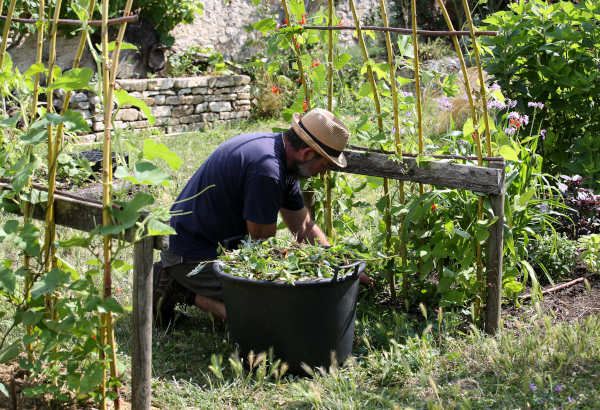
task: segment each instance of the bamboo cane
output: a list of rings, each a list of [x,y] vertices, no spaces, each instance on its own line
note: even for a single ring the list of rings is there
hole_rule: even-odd
[[[390,32],[386,30],[385,35],[388,58],[388,62],[390,67],[390,80],[393,104],[394,124],[394,136],[396,148],[396,153],[401,156],[402,152],[401,142],[399,128],[397,87],[396,84],[395,66]],[[395,280],[395,271],[388,270],[388,281],[390,285],[390,290],[392,299],[396,299]],[[384,0],[380,0],[380,6],[384,27],[388,27],[388,22],[387,13]],[[391,217],[390,213],[391,199],[388,195],[388,199],[386,205],[386,212],[389,216],[390,223],[391,225]],[[404,206],[403,181],[400,182],[401,190],[401,202]],[[403,274],[403,294],[405,287],[407,293],[408,288],[404,283],[407,276]],[[403,242],[402,246],[403,256],[406,252],[406,246]],[[401,222],[402,232],[403,230],[404,218],[402,217]],[[405,266],[405,260],[403,260],[403,266]],[[403,296],[407,297],[407,294]]]
[[[333,113],[333,57],[334,59],[333,50],[333,30],[328,31],[328,41],[329,39],[328,49],[328,110]],[[326,236],[333,236],[333,216],[331,192],[331,185],[332,171],[328,170],[326,179],[327,183],[326,187],[327,191],[325,208],[326,212],[326,219],[327,223],[326,228]],[[334,4],[333,0],[329,0],[328,20],[329,26],[333,26],[333,19],[334,11],[333,13]]]
[[[422,118],[422,104],[420,76],[420,70],[418,50],[417,25],[416,4],[416,0],[411,0],[412,22],[412,35],[414,54],[415,85],[416,91],[415,93],[418,123],[418,150],[419,154],[423,154],[423,141]],[[424,190],[423,184],[419,184],[419,194],[423,196]]]
[[[4,61],[6,53],[7,44],[9,31],[10,31],[10,26],[16,3],[16,0],[11,0],[7,13],[7,17],[4,28],[3,33],[2,42],[0,48],[0,70],[4,70]],[[0,12],[2,11],[4,1],[0,2]]]
[[[485,128],[487,150],[488,156],[491,156],[491,139],[488,113],[487,108],[487,90],[485,85],[477,43],[476,37],[474,33],[474,25],[467,0],[463,0],[463,4],[467,18],[474,53],[476,60],[477,67],[482,98],[483,117]],[[477,240],[477,279],[481,286],[481,291],[475,301],[475,313],[476,317],[481,316],[483,300],[486,291],[483,273],[482,250],[482,246]],[[483,198],[479,196],[478,209],[478,219],[483,220]],[[478,145],[478,157],[481,157],[481,148],[479,132],[476,132]]]
[[[102,87],[102,91],[104,111],[104,123],[105,125],[103,143],[103,222],[104,226],[112,224],[111,218],[109,210],[111,201],[112,169],[111,144],[111,117],[113,105],[110,90],[110,80],[108,44],[108,12],[109,0],[102,0],[102,16],[101,39],[102,48],[101,67],[101,71],[103,80]],[[103,237],[104,253],[104,286],[103,299],[110,294],[111,284],[111,238],[109,234]],[[103,368],[103,377],[100,386],[100,393],[102,397],[100,404],[101,410],[106,410],[106,370]],[[101,318],[102,327],[101,332],[101,343],[103,346],[107,344],[107,335],[108,317],[107,313],[102,313]],[[105,353],[101,351],[102,359]]]
[[[368,63],[369,61],[369,57],[360,26],[360,23],[354,2],[353,0],[350,0],[350,5],[357,30],[357,34],[365,62],[367,65],[367,73],[371,84],[377,117],[378,127],[379,133],[384,132],[383,121],[380,115],[381,111],[377,87],[371,67]],[[391,222],[390,207],[389,184],[389,180],[386,178],[383,179],[384,194],[387,198],[384,218],[386,225],[386,247],[389,251],[391,243]],[[388,273],[390,292],[395,295],[395,290],[393,280],[390,280],[390,276]]]
[[[112,168],[112,157],[111,150],[110,129],[109,127],[108,136],[105,129],[105,144],[103,152],[103,159],[104,165],[103,178],[106,177],[107,181],[104,181],[104,193],[103,197],[105,208],[103,214],[104,224],[111,223],[110,206],[111,208]],[[107,117],[111,117],[113,101],[114,89],[118,67],[119,56],[122,42],[126,28],[126,22],[120,26],[112,57],[112,63],[108,68],[109,77],[105,77],[105,87],[108,91],[108,100],[109,106],[105,105],[105,125]],[[111,359],[110,363],[111,377],[118,378],[116,350],[114,331],[113,312],[108,312],[106,319],[106,336],[111,349]],[[105,287],[104,298],[111,296],[112,288],[112,284],[110,259],[106,258],[108,243],[108,252],[110,255],[111,237],[109,234],[105,238]],[[132,6],[133,0],[128,0],[125,7],[124,16],[128,16]],[[120,409],[120,402],[119,387],[114,387],[118,397],[114,401],[116,409]]]
[[[36,64],[41,63],[42,57],[43,48],[44,32],[44,24],[43,20],[45,11],[45,0],[40,0],[39,7],[39,16],[40,20],[42,20],[41,24],[37,27],[38,31],[37,35],[36,52]],[[39,94],[39,82],[41,73],[35,74],[34,85],[34,91],[32,99],[32,104],[30,117],[32,123],[35,119]]]

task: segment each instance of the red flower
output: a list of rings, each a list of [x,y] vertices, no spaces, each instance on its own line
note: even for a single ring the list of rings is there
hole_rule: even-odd
[[[339,24],[339,26],[342,26],[342,21],[340,21]]]
[[[305,99],[303,102],[303,110],[306,111],[307,111],[307,104]]]
[[[302,79],[300,78],[299,77],[297,81],[300,83],[302,83]]]
[[[287,19],[288,18],[284,18],[283,23],[287,25],[288,24]]]
[[[116,293],[118,294],[121,293],[122,290],[120,289],[118,289]]]
[[[95,340],[96,339],[96,335],[93,335],[93,339]]]
[[[435,210],[436,209],[436,205],[434,204],[431,206],[431,210]]]
[[[306,18],[306,14],[303,14],[302,16],[302,20],[301,20],[300,24],[307,24]]]
[[[297,41],[295,44],[296,48],[299,48],[299,44]]]

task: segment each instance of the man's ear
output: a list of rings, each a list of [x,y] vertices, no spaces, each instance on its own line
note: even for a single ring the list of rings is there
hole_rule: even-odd
[[[316,154],[315,150],[314,149],[310,147],[305,147],[307,148],[302,149],[301,154],[301,161],[304,162],[311,160]]]

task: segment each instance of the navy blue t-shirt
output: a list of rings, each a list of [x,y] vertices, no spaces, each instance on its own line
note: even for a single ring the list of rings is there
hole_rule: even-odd
[[[287,174],[286,155],[281,133],[268,134],[256,133],[236,136],[220,145],[199,168],[179,195],[171,211],[180,215],[171,217],[171,225],[178,234],[170,237],[169,252],[189,258],[208,259],[216,258],[218,244],[222,244],[224,239],[248,234],[246,220],[259,224],[272,224],[277,222],[277,217],[280,207],[294,211],[304,208],[299,182]],[[211,185],[215,185],[201,194],[194,196]]]

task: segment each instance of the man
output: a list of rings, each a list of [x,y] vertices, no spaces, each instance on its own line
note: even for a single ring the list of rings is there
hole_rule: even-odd
[[[164,268],[154,295],[154,308],[162,325],[173,318],[175,303],[184,303],[197,306],[213,314],[216,319],[226,320],[220,278],[213,272],[212,263],[201,263],[217,259],[217,248],[227,238],[249,235],[255,240],[275,236],[278,212],[299,242],[319,243],[328,247],[329,243],[323,232],[312,219],[302,200],[299,180],[324,173],[332,163],[342,167],[346,167],[346,160],[342,152],[349,139],[349,130],[335,115],[324,109],[316,108],[304,115],[294,114],[291,128],[284,133],[262,133],[239,135],[223,143],[206,160],[183,189],[172,208],[171,225],[178,234],[170,237],[169,250],[161,252],[161,260]],[[365,275],[361,279],[362,284],[372,280]]]

